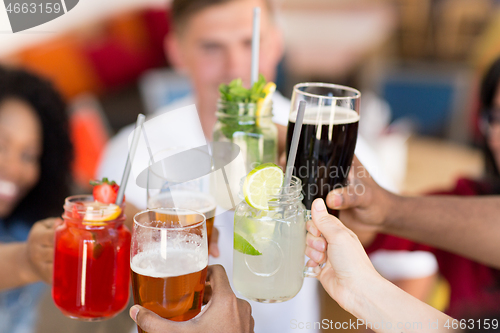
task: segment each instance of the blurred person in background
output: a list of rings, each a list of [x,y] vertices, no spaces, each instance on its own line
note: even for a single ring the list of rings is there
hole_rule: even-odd
[[[61,215],[65,197],[69,195],[70,166],[72,155],[72,147],[68,134],[68,124],[64,102],[50,83],[24,70],[0,68],[0,290],[4,290],[0,295],[0,332],[32,332],[36,316],[36,306],[40,295],[45,287],[42,283],[31,284],[42,280],[51,284],[52,272],[54,229],[61,219],[48,217]]]
[[[253,7],[261,7],[260,47],[259,72],[269,81],[275,81],[278,64],[284,55],[284,43],[282,30],[278,24],[273,0],[173,0],[170,7],[172,30],[165,38],[165,53],[175,70],[188,76],[194,88],[192,94],[177,100],[155,112],[154,116],[195,103],[204,134],[209,142],[212,138],[212,131],[216,121],[216,110],[220,84],[227,83],[240,77],[246,87],[250,87],[251,50],[253,15]],[[109,142],[102,155],[97,172],[96,179],[107,178],[120,181],[128,153],[128,137],[134,128],[133,124],[122,129]],[[277,91],[273,95],[273,122],[277,125],[280,156],[284,157],[287,127],[291,102]],[[139,209],[145,207],[146,195],[144,190],[136,185],[134,177],[130,177],[126,190],[128,216],[132,217]],[[368,167],[374,175],[383,174],[381,164],[375,153],[361,136],[357,138],[357,155]],[[394,189],[392,182],[384,175],[376,179],[387,187]],[[382,108],[378,102],[368,103],[373,107],[367,112]],[[368,97],[371,102],[375,99]]]
[[[277,65],[283,56],[283,41],[281,32],[274,20],[274,10],[270,0],[173,0],[170,7],[172,30],[165,38],[165,53],[175,70],[188,76],[194,89],[193,93],[170,104],[156,111],[157,115],[195,103],[204,134],[209,142],[212,137],[212,131],[216,121],[216,110],[220,84],[227,83],[240,77],[246,87],[250,87],[251,52],[253,8],[257,6],[261,7],[261,38],[259,70],[268,81],[275,81]],[[97,173],[97,180],[104,176],[119,181],[126,161],[128,149],[128,137],[134,128],[133,124],[121,130],[116,136],[111,139],[103,153]],[[273,96],[273,120],[277,125],[279,133],[279,152],[284,150],[290,102],[276,91]],[[126,191],[128,216],[133,216],[138,209],[144,207],[146,198],[145,190],[138,187],[131,176]]]
[[[477,181],[470,180],[471,185],[476,184],[475,189],[476,195],[500,194],[500,97],[500,58],[497,58],[486,73],[482,81],[480,95],[480,99],[482,110],[480,117],[480,122],[479,126],[481,130],[484,140],[483,147],[485,166],[485,173],[484,178]]]

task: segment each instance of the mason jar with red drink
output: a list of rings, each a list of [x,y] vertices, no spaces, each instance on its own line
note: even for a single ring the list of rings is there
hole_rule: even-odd
[[[56,305],[66,316],[77,319],[89,321],[96,321],[110,318],[116,315],[126,307],[129,299],[130,269],[130,249],[131,233],[125,225],[124,204],[116,205],[109,197],[108,189],[101,189],[96,192],[97,185],[94,189],[94,195],[79,195],[66,198],[63,217],[64,223],[56,229],[54,267],[52,297]]]

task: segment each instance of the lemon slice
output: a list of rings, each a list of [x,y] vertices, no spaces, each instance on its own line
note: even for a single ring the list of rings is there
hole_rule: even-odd
[[[272,196],[279,194],[281,190],[280,188],[283,184],[284,174],[280,167],[273,163],[265,163],[253,169],[246,177],[243,187],[243,194],[247,203],[253,208],[261,210],[268,210],[268,203]]]
[[[260,127],[260,117],[262,114],[264,105],[268,105],[266,104],[271,100],[273,95],[276,90],[276,84],[273,82],[269,82],[264,86],[263,91],[265,94],[265,96],[257,101],[256,120],[256,125]]]
[[[86,205],[86,210],[84,218],[82,223],[86,225],[101,226],[107,224],[104,222],[111,221],[117,219],[120,215],[122,211],[118,205],[114,204],[105,204],[98,202],[94,202]]]

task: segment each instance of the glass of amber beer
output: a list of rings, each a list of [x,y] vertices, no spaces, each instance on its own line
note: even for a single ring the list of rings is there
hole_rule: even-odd
[[[208,250],[206,224],[206,220],[203,214],[188,209],[172,208],[158,208],[144,211],[135,215],[131,249],[131,263],[134,303],[145,307],[164,318],[175,321],[186,321],[196,316],[201,310],[207,272],[208,258]]]
[[[203,214],[206,218],[206,226],[208,235],[207,239],[209,244],[211,239],[217,205],[216,200],[209,190],[209,176],[200,176],[200,170],[204,170],[205,165],[199,169],[196,168],[179,173],[179,169],[171,169],[175,161],[176,152],[183,151],[181,148],[163,150],[154,155],[154,160],[158,161],[155,165],[150,165],[147,171],[147,209],[160,208],[179,208],[190,209]],[[175,156],[171,159],[165,159],[165,156]],[[175,173],[177,177],[169,175],[170,172]],[[205,153],[202,149],[200,155]]]
[[[206,223],[208,244],[210,245],[211,237],[214,223],[217,204],[215,198],[209,193],[202,190],[201,180],[195,180],[184,183],[169,185],[168,183],[163,187],[159,193],[154,194],[152,190],[148,189],[148,198],[147,207],[148,209],[159,208],[171,208],[175,207],[180,208],[190,209],[203,214],[206,218]]]

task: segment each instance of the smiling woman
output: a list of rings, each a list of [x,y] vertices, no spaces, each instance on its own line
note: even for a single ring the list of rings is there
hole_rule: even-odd
[[[7,226],[12,226],[13,222],[21,220],[29,226],[39,219],[53,215],[61,215],[61,206],[68,193],[69,172],[72,150],[68,135],[67,119],[64,104],[61,98],[49,83],[27,72],[19,70],[8,70],[0,68],[0,217]]]
[[[2,166],[0,180],[0,216],[5,216],[11,213],[19,202],[34,186],[38,182],[40,173],[39,161],[42,150],[42,134],[41,123],[32,107],[25,102],[14,97],[6,100],[0,105],[0,162]]]
[[[64,103],[51,84],[25,71],[0,68],[0,290],[11,289],[0,294],[0,332],[32,332],[37,301],[43,289],[43,284],[25,285],[42,280],[50,281],[52,273],[54,226],[56,219],[39,220],[61,214],[63,202],[69,191],[69,174],[72,152],[72,148],[68,135],[68,127]]]

